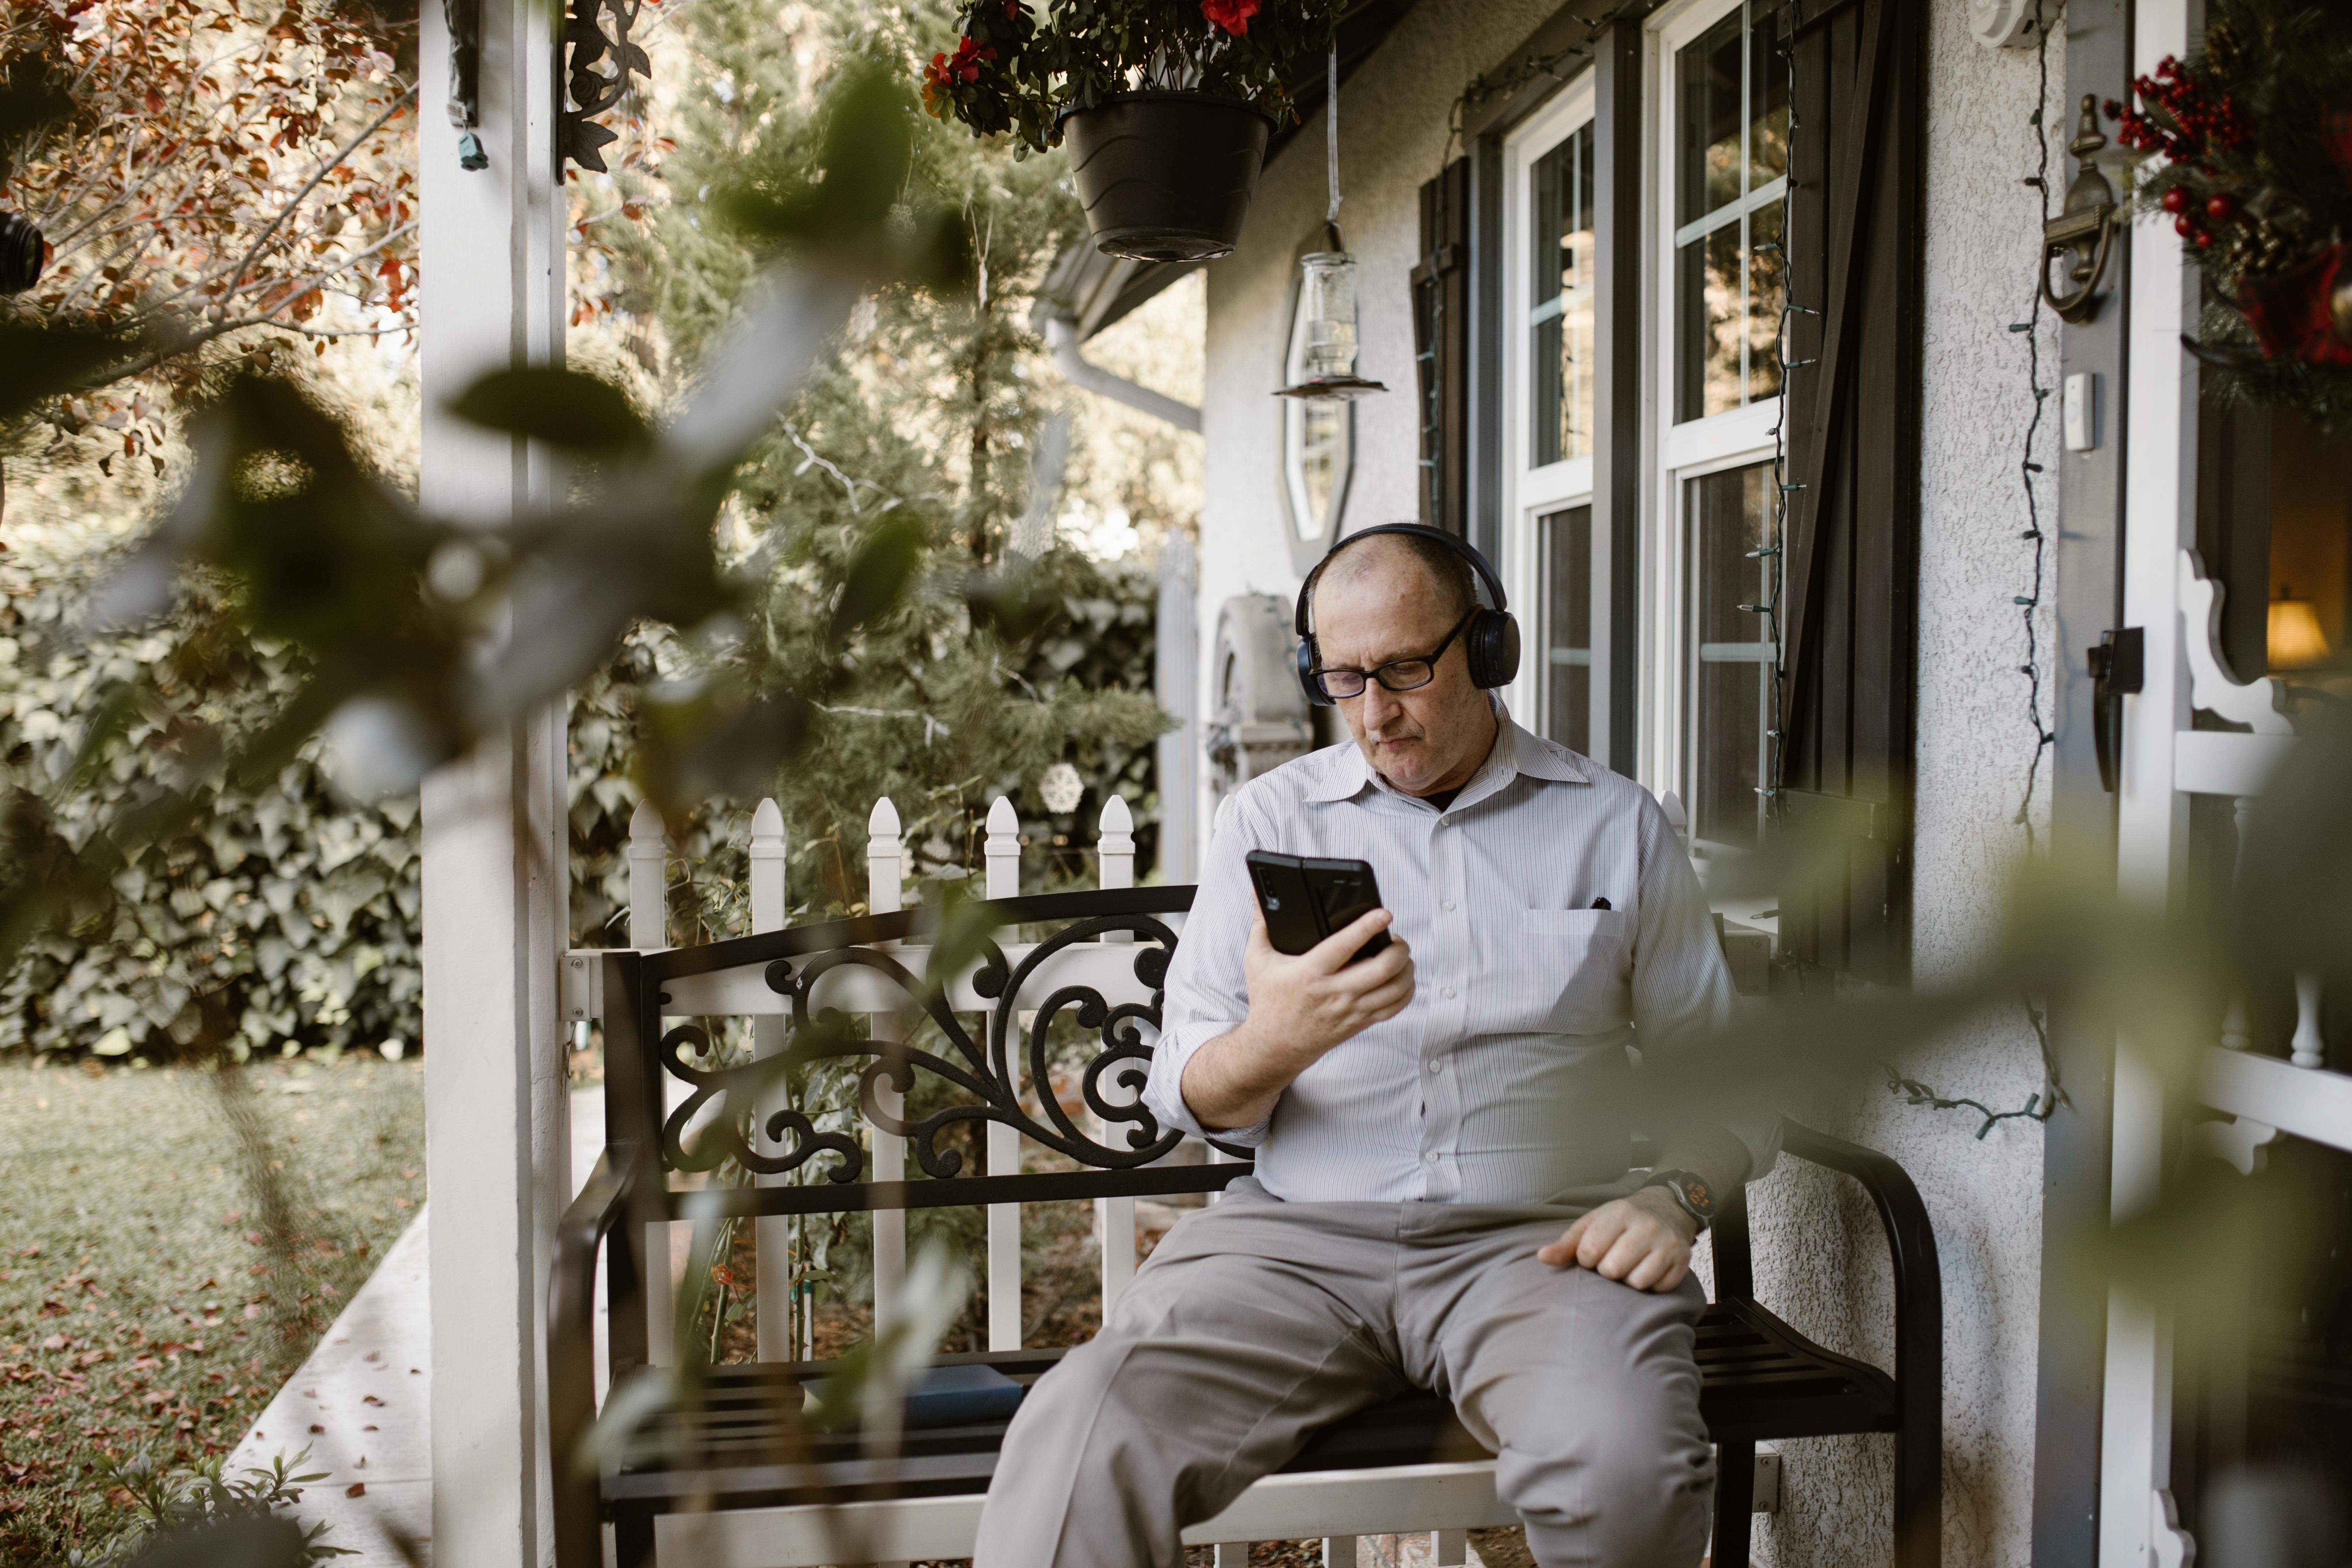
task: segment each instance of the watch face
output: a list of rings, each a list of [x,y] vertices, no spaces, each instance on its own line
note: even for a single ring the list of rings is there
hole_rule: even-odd
[[[1713,1205],[1711,1190],[1705,1182],[1694,1177],[1684,1177],[1677,1184],[1686,1200],[1695,1207],[1702,1211],[1711,1212]]]

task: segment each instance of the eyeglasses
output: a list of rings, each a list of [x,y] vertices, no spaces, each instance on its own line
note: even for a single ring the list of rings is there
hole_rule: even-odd
[[[1375,679],[1387,690],[1398,692],[1412,690],[1429,684],[1434,678],[1435,667],[1452,643],[1478,611],[1475,605],[1449,631],[1437,647],[1427,655],[1391,661],[1370,670],[1343,668],[1318,669],[1313,675],[1318,688],[1327,697],[1336,700],[1355,698],[1362,694],[1370,680]]]

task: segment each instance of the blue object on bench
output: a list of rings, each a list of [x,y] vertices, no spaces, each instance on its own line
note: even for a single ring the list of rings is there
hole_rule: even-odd
[[[911,1428],[962,1426],[1009,1420],[1021,1403],[1027,1388],[992,1366],[978,1364],[929,1366],[911,1384],[905,1401],[905,1424]]]

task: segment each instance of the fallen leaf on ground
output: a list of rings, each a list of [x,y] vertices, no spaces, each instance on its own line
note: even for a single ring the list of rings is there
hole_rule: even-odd
[[[354,1482],[346,1489],[344,1495],[348,1498],[357,1498],[365,1495],[365,1486],[363,1482]]]

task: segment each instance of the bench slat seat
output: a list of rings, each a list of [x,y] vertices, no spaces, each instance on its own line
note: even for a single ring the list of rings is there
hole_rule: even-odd
[[[646,1422],[646,1458],[608,1469],[602,1489],[609,1519],[646,1517],[683,1508],[752,1508],[835,1503],[891,1496],[939,1496],[985,1491],[1008,1421],[916,1428],[904,1434],[897,1463],[866,1458],[854,1431],[811,1439],[795,1417],[803,1386],[832,1374],[834,1363],[721,1365],[709,1371],[697,1405],[663,1410]],[[1751,1300],[1709,1305],[1697,1328],[1697,1357],[1703,1376],[1701,1411],[1718,1441],[1895,1431],[1900,1411],[1894,1381],[1877,1369],[1822,1349]],[[1416,1391],[1370,1408],[1318,1434],[1282,1473],[1334,1471],[1493,1458],[1465,1430],[1446,1399]],[[940,1364],[992,1366],[1022,1384],[1033,1384],[1062,1357],[1060,1349],[941,1355]],[[809,1443],[803,1463],[780,1466],[775,1458]]]

